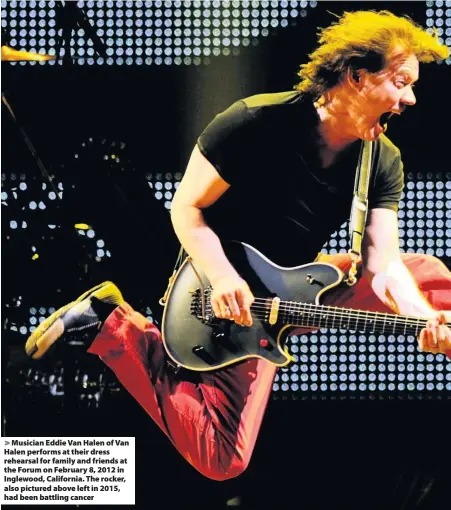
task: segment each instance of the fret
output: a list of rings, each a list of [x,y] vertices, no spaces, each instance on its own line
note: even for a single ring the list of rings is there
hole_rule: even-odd
[[[302,324],[302,319],[301,321],[302,313],[302,308],[300,303],[295,303],[293,300],[293,322],[296,324]]]
[[[346,321],[347,319],[346,329],[349,329],[351,325],[351,312],[348,310],[346,310]]]
[[[281,321],[282,323],[286,323],[287,321],[287,309],[286,302],[282,301],[280,301],[279,304],[279,308],[277,320],[278,322]]]
[[[353,315],[350,310],[347,310],[348,318],[348,324],[347,326],[348,330],[353,330],[352,325]]]
[[[405,317],[404,320],[404,336],[408,335],[407,334],[407,329],[408,321]]]
[[[360,329],[361,312],[362,311],[358,310],[356,316],[355,332],[360,331],[361,327]]]
[[[290,313],[292,317],[291,320],[294,324],[296,322],[296,318],[295,320],[297,307],[298,306],[296,302],[291,301],[290,303],[291,309]]]
[[[420,324],[420,323],[422,320],[423,319],[419,318],[417,320],[417,326],[415,331],[415,335],[418,335],[421,329]]]
[[[333,310],[332,319],[332,323],[331,328],[335,328],[335,322],[337,307],[334,307]]]
[[[312,324],[315,326],[320,326],[321,320],[321,313],[318,306],[312,305],[311,308]]]
[[[365,332],[367,331],[367,327],[368,311],[366,311],[362,310],[361,313],[362,314],[361,321],[361,332]]]
[[[322,315],[320,308],[316,305],[312,305],[312,318],[315,326],[320,327],[321,327]]]
[[[368,323],[369,311],[366,311],[366,315],[364,321],[364,328],[363,328],[366,333],[368,327]]]
[[[303,320],[303,324],[306,326],[308,326],[309,317],[308,313],[308,309],[307,305],[304,305],[302,313]]]
[[[301,304],[297,303],[293,303],[293,316],[298,318],[293,320],[296,321],[296,319],[298,324],[302,323],[301,319],[302,315],[302,308]]]
[[[341,309],[340,317],[339,328],[339,329],[343,329],[342,327],[342,323],[344,315],[344,309]]]
[[[362,315],[363,313],[365,314],[361,319],[361,331],[366,333],[368,330],[368,311],[361,310]]]
[[[314,305],[310,305],[310,313],[309,313],[311,320],[311,326],[315,326],[314,327],[318,326],[319,319],[316,318],[315,312],[315,308],[318,308]]]
[[[303,319],[305,324],[308,325],[309,317],[309,309],[308,305],[304,305],[302,315]]]
[[[384,317],[384,318],[382,326],[382,332],[385,333],[386,327],[386,321],[388,316],[389,315],[385,313],[384,315],[383,313]]]
[[[309,313],[308,311],[309,321],[312,322],[308,325],[312,326],[316,326],[315,321],[315,317],[312,305],[309,305]]]
[[[297,312],[299,317],[299,322],[302,326],[306,325],[304,323],[304,318],[303,305],[301,304],[299,304],[297,308]]]
[[[286,314],[285,319],[285,323],[288,323],[292,321],[291,319],[293,315],[293,311],[292,310],[293,306],[293,302],[291,301],[287,301],[289,302],[285,302],[285,312]]]
[[[325,323],[321,326],[327,328],[329,327],[327,322],[328,318],[328,314],[327,309],[323,306],[320,307],[323,312],[320,317],[321,317],[324,322]],[[320,324],[319,324],[320,326],[322,325]],[[321,318],[320,321],[321,323]]]
[[[354,331],[355,329],[355,327],[353,326],[353,322],[354,320],[356,325],[357,321],[357,320],[355,316],[353,315],[358,315],[358,311],[354,311],[348,310],[348,328],[350,331]]]
[[[396,325],[398,317],[396,315],[393,322],[393,335],[395,335]]]
[[[311,325],[309,324],[310,318],[310,314],[306,309],[306,326],[307,326]]]
[[[303,324],[306,326],[308,326],[309,315],[308,314],[308,309],[307,305],[304,305],[302,314],[303,320]]]
[[[379,319],[378,315],[380,314],[377,312],[375,312],[374,315],[373,332],[373,333],[377,333],[377,327]]]
[[[354,331],[356,328],[352,326],[352,321],[354,320],[353,312],[352,314],[349,310],[348,312],[349,314],[349,318],[348,327],[350,331]],[[358,316],[358,312],[356,310],[355,314],[356,312],[356,316]],[[357,319],[355,319],[356,323],[357,326]]]

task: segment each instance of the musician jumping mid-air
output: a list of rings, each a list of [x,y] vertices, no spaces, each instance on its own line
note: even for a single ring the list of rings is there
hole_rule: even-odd
[[[346,285],[324,296],[326,304],[430,319],[418,338],[422,351],[451,354],[451,331],[445,324],[451,321],[451,273],[436,257],[399,253],[397,212],[403,186],[403,167],[399,150],[384,134],[387,118],[415,104],[414,84],[419,79],[419,64],[446,59],[449,50],[434,37],[408,19],[385,12],[360,11],[344,14],[338,21],[322,31],[317,48],[299,71],[300,81],[294,91],[253,96],[236,102],[212,120],[198,139],[172,204],[171,218],[181,244],[213,285],[212,303],[216,316],[247,326],[253,321],[249,310],[254,297],[243,275],[239,275],[227,258],[220,240],[233,239],[248,243],[278,265],[289,267],[324,259],[347,272],[350,262],[348,254],[319,257],[322,246],[349,216],[361,140],[374,141],[374,162],[369,189],[369,209],[362,249],[361,279],[353,286]],[[51,315],[27,340],[26,351],[34,360],[42,357],[66,332],[93,332],[89,352],[101,357],[125,387],[155,421],[186,460],[206,477],[221,481],[241,474],[249,463],[272,387],[276,366],[256,357],[213,371],[175,373],[169,365],[159,330],[125,302],[117,286],[106,281]]]

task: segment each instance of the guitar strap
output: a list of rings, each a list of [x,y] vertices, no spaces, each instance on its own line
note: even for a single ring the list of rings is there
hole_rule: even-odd
[[[183,261],[187,254],[186,253],[183,247],[181,245],[178,255],[174,268],[173,272],[169,279],[168,285],[165,292],[164,296],[159,300],[159,304],[164,307],[166,304],[168,296],[177,272],[182,264]]]
[[[350,245],[349,254],[352,262],[346,282],[350,287],[356,283],[357,264],[361,254],[361,247],[365,229],[368,207],[368,192],[369,182],[372,164],[373,146],[373,142],[363,140],[362,143],[356,173],[354,189],[354,194],[351,211],[349,226]]]

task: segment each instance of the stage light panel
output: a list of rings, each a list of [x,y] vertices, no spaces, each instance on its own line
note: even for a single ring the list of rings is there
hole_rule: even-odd
[[[297,19],[307,16],[308,10],[316,7],[317,2],[252,2],[244,0],[240,2],[225,0],[218,2],[204,0],[199,2],[186,0],[179,2],[130,2],[78,1],[77,6],[85,16],[97,36],[102,39],[105,53],[102,57],[98,55],[86,29],[75,26],[66,28],[64,33],[70,39],[71,53],[76,65],[209,65],[212,56],[237,55],[241,47],[258,46],[260,37],[268,37],[273,29],[287,27]],[[61,27],[56,24],[58,19],[56,2],[45,2],[38,8],[28,1],[19,10],[17,2],[2,1],[2,25],[11,35],[10,45],[17,49],[54,55],[59,51],[59,58],[64,55],[64,48],[57,48],[58,33],[62,33]],[[21,62],[10,65],[36,65],[36,62]],[[54,61],[38,63],[42,65],[55,65]]]
[[[433,33],[435,29],[441,43],[446,45],[451,48],[451,2],[439,0],[435,1],[429,0],[426,2],[426,24],[428,33]],[[451,57],[449,57],[444,61],[446,65],[451,65]]]

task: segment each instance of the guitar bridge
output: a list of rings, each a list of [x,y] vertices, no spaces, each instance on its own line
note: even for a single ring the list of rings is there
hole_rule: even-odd
[[[192,295],[190,309],[190,313],[198,319],[204,324],[211,325],[216,318],[213,312],[211,302],[212,286],[207,286],[202,293],[202,289],[190,289],[190,294]]]

